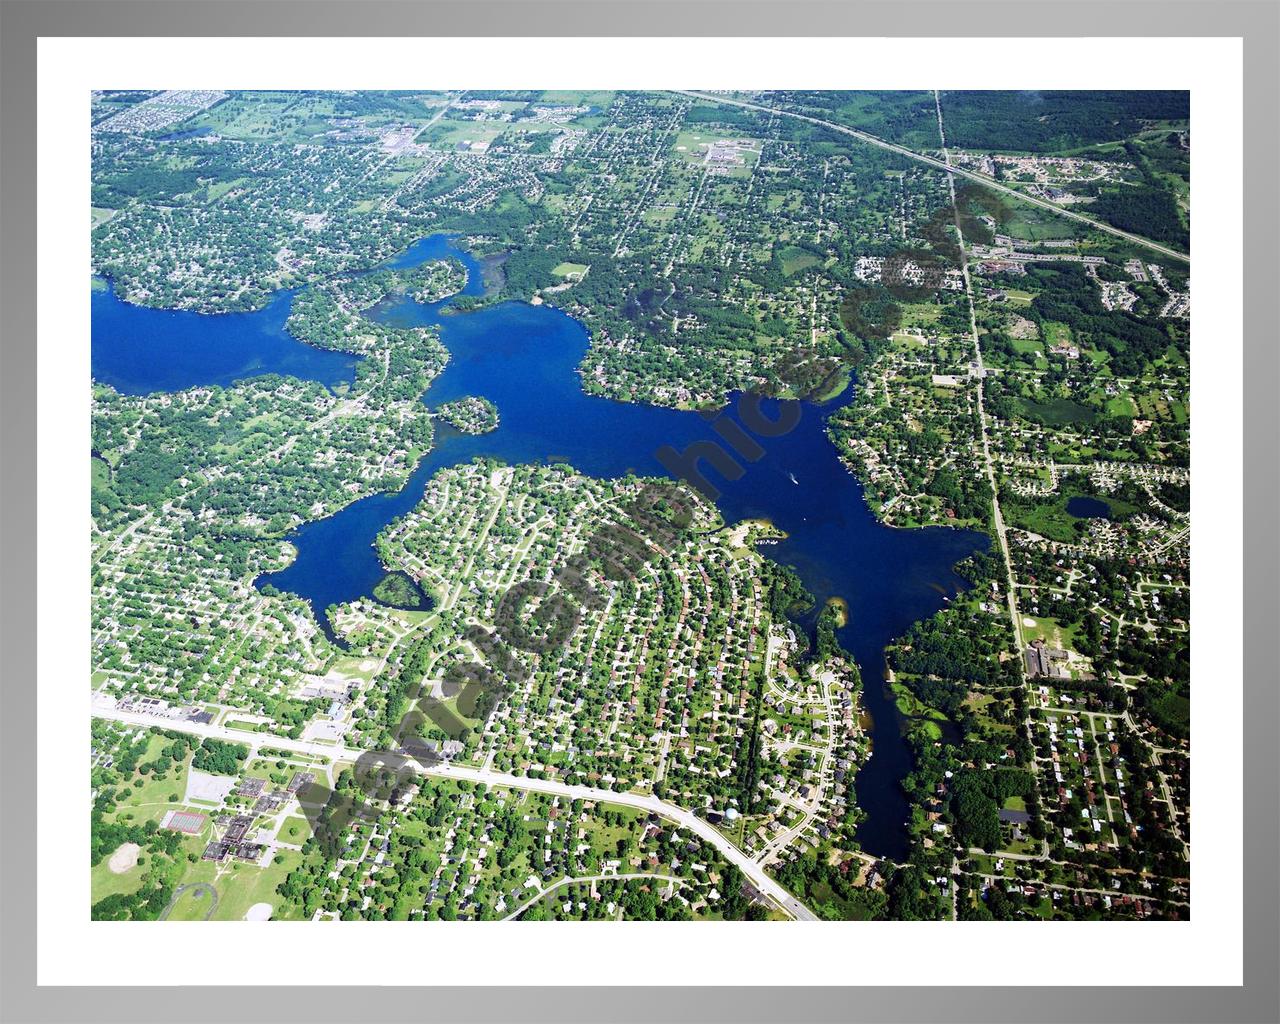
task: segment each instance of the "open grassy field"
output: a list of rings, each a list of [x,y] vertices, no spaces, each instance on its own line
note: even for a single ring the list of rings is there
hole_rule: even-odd
[[[95,487],[110,485],[111,477],[111,469],[108,463],[100,457],[91,456],[91,485]]]
[[[1035,626],[1028,626],[1024,620],[1023,627],[1024,638],[1029,642],[1039,639],[1043,640],[1048,646],[1063,649],[1074,649],[1079,626],[1073,625],[1065,625],[1052,617],[1032,617]]]
[[[936,303],[927,302],[923,303],[901,303],[901,327],[905,329],[913,327],[927,329],[937,324],[942,314],[942,307]]]
[[[678,214],[678,209],[674,204],[647,208],[642,215],[642,220],[647,226],[660,227],[671,223]]]
[[[311,831],[311,827],[305,818],[295,816],[285,820],[277,836],[279,841],[300,845],[307,839]]]
[[[511,127],[508,122],[492,121],[456,121],[445,118],[420,133],[416,141],[441,149],[453,149],[461,142],[487,142],[491,143]]]
[[[610,90],[548,90],[541,93],[540,98],[540,103],[571,106],[587,106],[602,109],[606,109],[613,103],[616,93]]]
[[[165,919],[171,921],[205,921],[216,904],[216,895],[205,887],[192,885],[177,895]]]
[[[1031,338],[1010,338],[1010,345],[1018,355],[1028,357],[1024,360],[1039,369],[1047,368],[1048,362],[1044,355],[1044,342],[1038,337]]]
[[[107,816],[113,820],[123,820],[141,824],[148,820],[160,820],[170,810],[180,809],[185,795],[189,760],[169,771],[162,777],[137,774],[129,784],[116,792],[117,805],[114,814]],[[154,759],[163,747],[172,742],[163,736],[155,735],[150,738],[146,753],[140,760],[140,764]]]
[[[783,248],[780,254],[784,276],[790,276],[818,264],[822,261],[818,256],[806,250],[793,246],[788,246]]]
[[[261,140],[282,135],[301,142],[331,130],[331,119],[336,109],[332,99],[320,94],[297,95],[288,93],[268,93],[252,92],[238,95],[234,100],[217,104],[182,126],[193,129],[208,129],[226,138],[245,140]]]
[[[1110,397],[1106,400],[1105,410],[1108,416],[1133,416],[1137,408],[1129,396],[1121,394]]]
[[[377,659],[372,657],[338,657],[332,664],[330,671],[338,675],[353,679],[358,679],[368,682],[372,680],[378,665]]]
[[[1022,398],[1018,402],[1019,407],[1028,418],[1042,422],[1049,426],[1061,427],[1073,424],[1092,424],[1097,418],[1097,413],[1092,409],[1068,398],[1051,398],[1034,401]]]
[[[207,186],[205,193],[205,202],[210,203],[216,202],[229,192],[250,181],[247,177],[230,180],[213,182]]]
[[[1178,423],[1186,423],[1189,417],[1189,412],[1187,407],[1183,402],[1166,400],[1163,395],[1157,392],[1149,392],[1138,396],[1136,403],[1141,418],[1159,421],[1172,421]]]
[[[1076,237],[1078,230],[1069,220],[1041,208],[1011,199],[1007,205],[1009,216],[1001,225],[1004,232],[1014,238],[1029,241],[1070,238]]]
[[[119,893],[131,893],[137,890],[147,867],[145,862],[149,855],[144,850],[140,856],[142,861],[123,873],[117,874],[111,871],[109,864],[110,856],[105,857],[101,862],[91,868],[91,892],[93,901],[97,902],[107,896]]]
[[[1056,321],[1044,321],[1043,328],[1045,344],[1051,347],[1062,344],[1069,345],[1073,342],[1072,331],[1067,324]]]
[[[275,890],[291,870],[301,862],[301,854],[291,851],[279,851],[270,865],[263,868],[252,864],[233,863],[220,872],[214,885],[218,893],[218,903],[213,920],[239,921],[254,904],[264,902],[273,905],[273,919],[298,919],[299,911],[287,906]]]

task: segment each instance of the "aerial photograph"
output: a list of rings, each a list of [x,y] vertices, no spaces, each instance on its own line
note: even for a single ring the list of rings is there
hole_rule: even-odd
[[[277,91],[104,89],[84,98],[91,108],[91,918],[112,921],[1029,921],[1190,919],[1190,97],[1187,91]]]

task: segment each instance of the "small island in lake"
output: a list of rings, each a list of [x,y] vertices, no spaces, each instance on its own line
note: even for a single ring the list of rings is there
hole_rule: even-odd
[[[415,921],[561,920],[756,921],[1184,920],[1191,912],[1190,94],[1184,91],[770,91],[488,90],[479,82],[405,91],[93,90],[89,102],[91,284],[90,494],[91,740],[67,749],[87,767],[90,917],[95,920]]]
[[[499,419],[497,407],[490,400],[480,397],[469,396],[446,403],[437,408],[436,415],[463,433],[475,435],[489,433],[498,427]]]

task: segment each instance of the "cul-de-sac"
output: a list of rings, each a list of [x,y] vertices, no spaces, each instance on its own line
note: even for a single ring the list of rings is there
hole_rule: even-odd
[[[888,92],[501,91],[381,92],[100,91],[92,95],[92,634],[90,758],[92,914],[96,920],[1170,920],[1190,917],[1190,128],[1185,91]]]

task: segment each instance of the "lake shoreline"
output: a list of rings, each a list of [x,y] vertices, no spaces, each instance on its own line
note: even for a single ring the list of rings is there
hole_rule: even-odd
[[[452,243],[455,236],[436,234],[415,243],[381,267],[401,267],[453,255],[467,270],[467,285],[454,296],[425,305],[394,295],[366,314],[390,326],[435,328],[450,360],[419,399],[430,407],[467,396],[486,397],[500,410],[499,427],[488,434],[439,436],[414,466],[399,489],[362,496],[326,517],[303,524],[282,538],[297,551],[286,567],[253,580],[307,599],[326,633],[333,635],[324,609],[369,596],[389,569],[380,563],[375,546],[380,531],[420,503],[427,481],[439,470],[486,457],[512,465],[563,460],[593,478],[672,475],[655,454],[667,445],[679,451],[717,436],[699,413],[619,401],[583,392],[577,369],[591,342],[583,323],[554,307],[507,300],[449,313],[450,303],[459,296],[481,297],[486,286],[480,261]],[[953,567],[990,539],[958,528],[887,527],[875,518],[860,482],[840,458],[825,431],[827,417],[854,397],[847,384],[836,397],[802,404],[802,417],[789,434],[761,442],[766,455],[743,466],[741,478],[722,481],[717,507],[728,529],[747,521],[770,524],[756,549],[796,571],[819,609],[835,598],[844,603],[838,639],[867,676],[883,678],[885,646],[912,624],[944,607],[944,597],[967,588]],[[862,688],[875,756],[859,768],[856,782],[859,804],[867,815],[857,834],[865,850],[897,860],[906,855],[907,802],[900,783],[914,763],[893,702],[874,685]],[[238,323],[257,341],[260,312],[219,321]],[[737,393],[733,393],[719,416],[736,422]],[[771,416],[778,400],[765,398]]]

